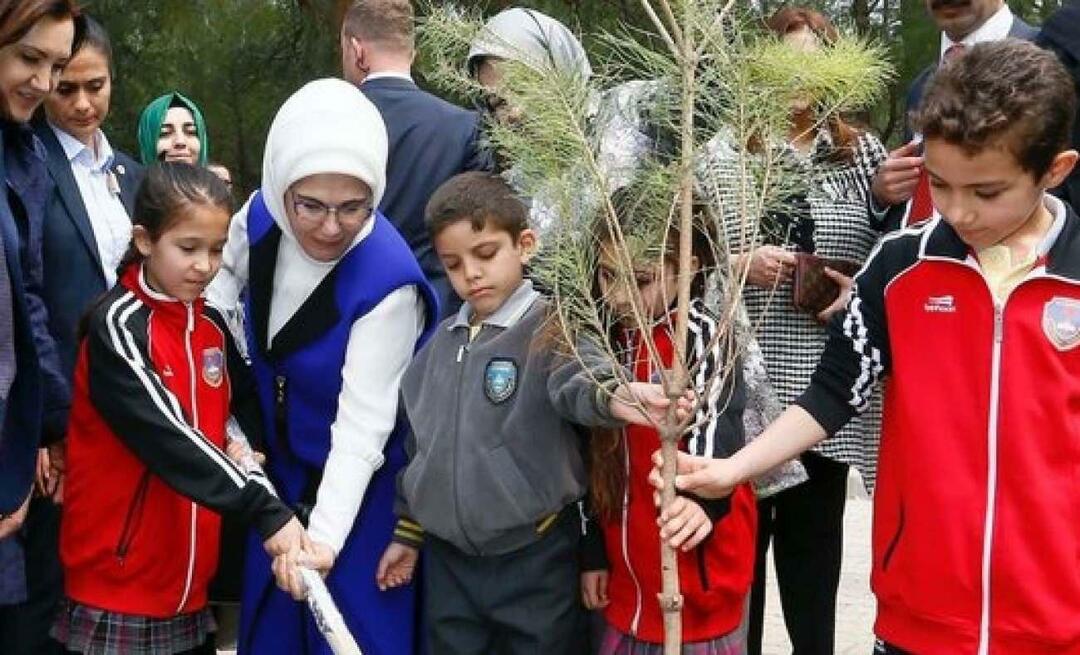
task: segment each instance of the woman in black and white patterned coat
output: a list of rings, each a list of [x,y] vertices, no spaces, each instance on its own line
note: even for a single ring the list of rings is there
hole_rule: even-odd
[[[808,102],[794,104],[790,143],[786,150],[792,162],[809,173],[809,189],[793,198],[786,211],[767,216],[756,242],[735,258],[735,271],[748,269],[744,300],[763,354],[769,378],[783,405],[789,405],[806,388],[826,341],[825,322],[843,309],[845,295],[816,316],[797,310],[792,303],[795,251],[813,253],[826,258],[841,258],[861,265],[879,239],[880,229],[867,209],[870,180],[887,153],[878,138],[845,124],[837,115],[822,119]],[[848,466],[856,466],[870,489],[874,481],[880,420],[880,399],[876,397],[870,409],[802,459],[810,480],[759,503],[758,563],[751,603],[749,653],[760,653],[764,601],[765,555],[771,539],[785,620],[795,653],[833,653],[836,593],[839,579]],[[836,38],[836,29],[816,12],[788,7],[771,17],[769,27],[795,48],[813,49]],[[851,280],[834,271],[828,274],[846,290]]]

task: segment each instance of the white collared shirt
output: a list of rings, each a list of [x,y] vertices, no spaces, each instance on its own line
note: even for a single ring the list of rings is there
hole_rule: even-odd
[[[390,78],[406,80],[412,82],[413,80],[410,74],[406,72],[388,71],[379,71],[381,72],[371,73],[365,77],[361,84],[371,81],[384,78]]]
[[[104,133],[98,130],[95,136],[97,153],[64,131],[50,124],[68,158],[79,192],[90,220],[102,266],[106,287],[112,287],[117,281],[116,269],[128,247],[131,239],[132,227],[131,219],[121,201],[119,181],[111,170],[114,153]]]
[[[959,43],[969,48],[979,43],[1003,40],[1007,37],[1012,27],[1014,17],[1007,4],[1003,4],[1001,8],[977,29],[963,38]],[[956,44],[942,31],[939,60],[943,60],[948,49]]]

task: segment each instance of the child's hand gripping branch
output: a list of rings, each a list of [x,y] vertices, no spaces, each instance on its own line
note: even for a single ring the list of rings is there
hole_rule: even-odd
[[[758,439],[750,443],[730,458],[720,459],[691,455],[683,452],[678,452],[675,485],[677,490],[704,498],[722,498],[731,494],[736,486],[763,474],[781,463],[794,457],[825,438],[826,430],[801,406],[792,405],[773,422]],[[686,528],[689,521],[681,504],[673,503],[658,517],[662,535],[676,548],[690,533]],[[663,487],[661,468],[664,462],[659,450],[653,454],[653,468],[649,475],[649,482],[658,490]],[[660,506],[659,491],[654,494],[655,503]]]
[[[665,393],[662,385],[643,382],[631,382],[619,386],[612,395],[609,406],[613,417],[622,422],[657,427],[665,420],[672,401]],[[677,420],[683,421],[693,409],[695,395],[693,389],[687,389],[683,396],[679,399],[676,414]]]
[[[304,600],[306,591],[297,567],[302,566],[316,570],[325,577],[333,565],[336,555],[329,546],[311,540],[299,520],[294,518],[264,542],[265,551],[273,558],[272,569],[278,586],[298,600]],[[265,455],[252,449],[250,444],[234,422],[230,419],[226,453],[232,460],[247,471],[260,471],[266,460]]]

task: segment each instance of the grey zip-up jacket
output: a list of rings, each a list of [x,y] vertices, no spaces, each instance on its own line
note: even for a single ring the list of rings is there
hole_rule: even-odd
[[[598,354],[588,371],[575,359],[559,355],[535,343],[535,336],[542,330],[548,305],[526,280],[483,325],[473,341],[469,342],[468,305],[443,323],[407,369],[400,388],[413,432],[407,446],[410,461],[401,478],[398,513],[404,518],[394,537],[405,542],[417,534],[415,522],[424,530],[473,555],[497,555],[519,549],[539,539],[538,522],[585,496],[587,476],[583,459],[582,429],[574,425],[615,427],[621,424],[610,416],[608,390],[616,380],[612,365]]]

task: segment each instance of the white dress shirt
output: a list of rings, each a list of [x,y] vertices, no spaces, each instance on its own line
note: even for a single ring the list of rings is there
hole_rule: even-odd
[[[114,157],[113,151],[103,132],[99,129],[94,138],[95,149],[91,149],[64,131],[50,124],[69,161],[80,195],[90,220],[107,287],[112,287],[117,281],[116,269],[130,244],[133,223],[121,201],[119,181],[111,170]]]
[[[400,79],[412,82],[414,81],[410,74],[406,72],[388,71],[379,71],[381,72],[371,73],[365,77],[361,84],[371,81],[383,78],[391,78]]]
[[[1007,37],[1012,27],[1014,16],[1006,3],[1001,8],[977,29],[966,36],[958,42],[953,41],[942,31],[941,36],[941,45],[939,59],[944,60],[945,54],[949,48],[958,43],[969,48],[979,43],[1003,40]]]

